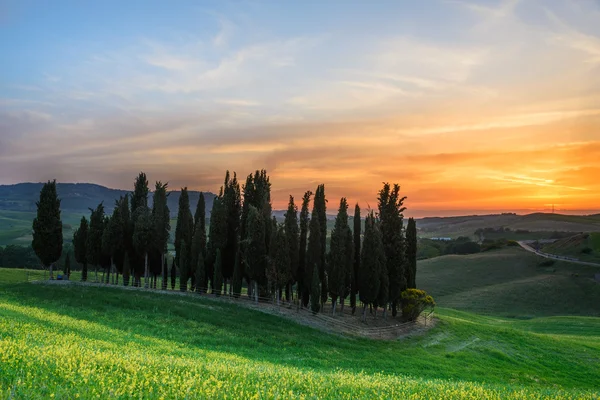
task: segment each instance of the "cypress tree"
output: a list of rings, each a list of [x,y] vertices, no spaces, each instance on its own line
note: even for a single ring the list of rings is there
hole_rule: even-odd
[[[290,278],[286,285],[286,300],[291,302],[291,287],[295,282],[299,282],[299,236],[298,215],[298,211],[297,207],[294,203],[294,198],[290,194],[288,208],[285,214],[285,219],[284,223],[285,227],[285,233],[287,237],[287,242],[289,251],[290,267]]]
[[[66,277],[68,281],[70,276],[71,271],[70,260],[70,252],[68,252],[65,260],[64,269],[64,274]]]
[[[129,252],[126,252],[124,256],[123,265],[123,280],[124,286],[129,286],[131,274],[131,266],[130,261]]]
[[[175,258],[173,258],[170,274],[171,284],[171,289],[174,290],[175,290],[176,282],[177,275]]]
[[[248,236],[245,248],[244,260],[246,267],[246,271],[251,281],[251,286],[253,286],[253,292],[256,302],[258,302],[258,282],[264,280],[265,267],[267,252],[266,254],[265,235],[265,222],[262,214],[253,206],[249,206],[246,231]]]
[[[179,268],[180,282],[180,288],[185,288],[187,291],[187,283],[191,271],[183,264],[189,264],[193,231],[193,217],[190,210],[189,197],[187,187],[181,189],[181,192],[179,200],[179,207],[175,233],[175,238],[174,243],[176,251],[176,256],[175,258],[176,264]],[[181,256],[185,254],[186,263],[181,264]],[[185,241],[186,246],[182,246]]]
[[[233,280],[233,294],[235,298],[239,298],[241,294],[243,276],[240,249],[238,248],[236,252]]]
[[[40,193],[39,201],[35,203],[37,207],[37,215],[33,222],[33,232],[32,247],[35,253],[45,267],[49,268],[49,273],[50,279],[53,279],[53,265],[60,257],[62,253],[63,236],[62,235],[62,226],[60,206],[61,203],[58,197],[56,187],[56,180],[44,183]]]
[[[300,232],[298,258],[298,271],[297,275],[298,283],[298,297],[302,296],[302,305],[307,308],[309,300],[311,286],[307,283],[311,280],[306,281],[306,263],[307,241],[308,231],[310,218],[309,209],[310,200],[312,195],[312,191],[306,191],[303,197],[302,206],[300,216]]]
[[[397,305],[401,292],[406,289],[405,272],[405,246],[403,234],[403,212],[406,208],[402,205],[406,197],[399,197],[400,185],[394,184],[392,188],[389,183],[384,183],[383,188],[379,191],[378,202],[379,215],[382,239],[386,258],[386,268],[388,276],[389,292],[386,300],[392,303],[392,310],[394,317],[397,312]]]
[[[321,259],[319,265],[319,274],[321,285],[321,308],[327,300],[328,296],[328,282],[325,269],[326,263],[326,252],[327,224],[326,207],[325,188],[323,184],[318,186],[315,196],[313,211],[316,207],[317,214],[316,214],[319,220],[320,234],[321,245],[320,252]]]
[[[345,231],[345,266],[343,291],[340,296],[341,308],[342,314],[344,311],[345,301],[346,297],[350,294],[351,290],[354,273],[354,244],[352,232],[350,228],[347,223]]]
[[[226,247],[227,237],[227,211],[222,197],[221,196],[214,199],[210,220],[209,231],[209,235],[207,247],[206,271],[207,275],[207,282],[209,278],[213,285],[214,269],[217,253],[220,249],[222,253]],[[214,285],[210,286],[214,289]]]
[[[290,269],[290,261],[289,246],[287,240],[287,236],[283,225],[278,225],[276,223],[272,233],[272,255],[268,258],[270,259],[269,272],[269,279],[275,289],[275,297],[278,305],[280,304],[281,296],[281,289],[286,286],[290,279],[291,272]]]
[[[188,248],[185,239],[181,241],[180,246],[179,255],[180,253],[179,263],[178,263],[180,271],[180,292],[187,292],[187,279],[184,277],[187,276],[188,262],[188,252],[184,249]]]
[[[129,195],[127,194],[119,199],[118,204],[121,223],[121,229],[123,237],[122,250],[120,256],[116,258],[115,263],[118,272],[122,273],[125,279],[124,270],[124,260],[125,254],[134,254],[133,245],[133,224],[131,220],[131,214],[129,206]],[[131,275],[131,260],[129,257],[129,271],[128,280]],[[118,285],[118,278],[117,283]]]
[[[133,242],[133,237],[138,216],[139,210],[148,207],[148,198],[149,190],[148,181],[145,173],[140,172],[136,178],[134,184],[134,191],[131,198],[131,213],[129,234],[131,235],[130,258],[130,262],[134,276],[134,285],[138,287],[141,286],[141,275],[146,273],[146,262],[144,254],[139,254]]]
[[[240,186],[238,182],[236,173],[234,171],[232,180],[229,176],[229,171],[227,171],[224,185],[223,204],[225,211],[226,237],[222,253],[222,270],[225,283],[230,282],[230,292],[231,290],[231,281],[234,271],[236,250],[238,246],[240,223],[241,209],[241,195]]]
[[[348,244],[347,240],[348,232],[348,216],[347,211],[348,207],[346,198],[341,198],[338,213],[335,222],[334,228],[332,232],[331,237],[328,267],[328,285],[329,291],[332,301],[332,315],[335,315],[337,300],[345,295],[346,280],[346,275],[348,267],[348,254],[351,253],[351,249],[347,249]]]
[[[355,207],[353,222],[353,231],[354,253],[353,271],[351,289],[351,296],[350,303],[351,301],[352,314],[354,315],[356,308],[356,297],[359,292],[359,282],[358,277],[360,268],[361,248],[361,218],[360,213],[361,211],[358,202]]]
[[[314,304],[321,304],[321,297],[320,293],[315,297],[314,287],[321,287],[322,283],[320,281],[319,275],[321,260],[321,232],[319,220],[316,209],[314,206],[309,226],[309,234],[306,258],[305,275],[304,282],[306,286],[311,288],[310,294],[311,302],[311,307],[315,312]],[[315,277],[317,277],[317,282],[315,283]]]
[[[79,227],[75,230],[73,240],[75,260],[82,266],[82,271],[81,280],[85,282],[87,279],[87,246],[88,226],[88,222],[84,215],[81,219]]]
[[[365,223],[365,228],[364,239],[361,254],[361,263],[358,277],[360,284],[360,299],[363,304],[363,321],[366,321],[366,305],[375,303],[379,294],[380,286],[381,271],[385,264],[385,256],[380,232],[372,212],[367,217]]]
[[[246,272],[244,257],[246,245],[248,240],[247,227],[247,222],[250,204],[255,206],[255,191],[253,179],[253,175],[249,174],[246,179],[245,183],[242,187],[243,196],[242,211],[240,223],[240,243],[241,261],[240,268],[243,276],[247,279],[248,285],[248,296],[251,297],[251,293],[252,287],[249,276]]]
[[[199,197],[194,215],[194,227],[198,226],[198,225],[203,229],[205,230],[206,226],[205,227],[206,222],[205,207],[205,198],[203,192],[199,192]]]
[[[102,239],[104,228],[104,207],[102,201],[96,208],[95,210],[90,209],[91,213],[90,220],[89,229],[86,246],[87,253],[86,258],[89,263],[95,267],[96,279],[97,281],[97,267],[101,264],[102,252]]]
[[[155,241],[154,235],[156,234],[152,221],[152,216],[148,207],[140,206],[136,211],[137,216],[134,227],[133,241],[136,252],[144,257],[145,283],[145,288],[149,288],[149,283],[148,254],[153,248]]]
[[[196,278],[196,292],[199,294],[203,293],[206,288],[205,269],[205,265],[203,252],[201,251],[197,254],[196,263],[196,270],[195,274]]]
[[[321,307],[320,302],[320,295],[321,291],[319,279],[318,267],[315,265],[312,269],[313,274],[312,275],[310,285],[311,283],[311,293],[310,297],[311,309],[314,314],[318,313]]]
[[[416,288],[416,278],[417,256],[417,234],[416,223],[414,218],[409,218],[406,231],[406,253],[407,267],[405,271],[406,275],[407,288]]]
[[[105,269],[103,273],[103,280],[106,284],[109,279],[104,280],[105,277],[108,278],[107,269],[109,273],[112,268],[113,262],[113,250],[115,246],[115,242],[112,240],[111,231],[113,225],[111,217],[105,216],[104,221],[104,228],[102,238],[102,243],[101,247],[102,251],[102,260],[101,264]]]
[[[164,261],[167,249],[167,245],[170,234],[170,211],[167,203],[168,199],[168,192],[167,194],[168,183],[163,184],[162,182],[158,181],[155,185],[155,189],[153,197],[152,220],[155,232],[154,233],[154,247],[160,254],[161,272],[161,276],[166,276],[166,271],[167,267]],[[162,286],[163,290],[166,289],[167,281],[163,278]]]
[[[221,294],[223,283],[222,265],[222,261],[221,250],[217,249],[216,259],[214,268],[213,287],[213,292],[218,298]]]

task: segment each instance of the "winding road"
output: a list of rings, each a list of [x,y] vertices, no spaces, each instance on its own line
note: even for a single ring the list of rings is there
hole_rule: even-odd
[[[600,268],[600,264],[596,263],[581,261],[570,257],[560,256],[542,252],[535,249],[528,244],[527,241],[518,241],[518,244],[525,250],[536,254],[540,256],[545,258],[569,262],[582,265],[594,266]]]

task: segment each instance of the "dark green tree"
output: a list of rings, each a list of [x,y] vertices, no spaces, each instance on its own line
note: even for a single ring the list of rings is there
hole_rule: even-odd
[[[204,255],[202,251],[197,253],[196,262],[196,269],[195,274],[196,278],[195,285],[196,292],[200,294],[204,292],[206,289],[205,268]],[[199,229],[202,228],[198,225]]]
[[[139,211],[140,209],[148,207],[148,198],[149,190],[148,181],[145,173],[140,172],[136,178],[134,184],[134,191],[131,198],[131,209],[130,228],[129,233],[131,237],[129,252],[130,252],[130,262],[134,276],[134,285],[138,287],[141,286],[141,276],[146,273],[146,262],[144,254],[139,254],[133,242],[133,237],[135,229],[135,224],[137,220]]]
[[[185,240],[181,240],[179,253],[180,253],[179,263],[180,275],[180,292],[186,292],[188,288],[187,279],[184,279],[183,276],[189,268],[188,255],[188,251],[185,250],[188,246]]]
[[[89,264],[93,265],[95,268],[95,277],[97,282],[97,269],[102,260],[102,239],[105,219],[103,203],[100,203],[94,210],[90,209],[91,212],[89,228],[86,245],[86,249],[87,253],[86,258]]]
[[[179,207],[175,233],[175,238],[174,243],[176,251],[176,256],[175,260],[179,270],[180,284],[180,288],[185,288],[187,291],[187,283],[190,277],[191,271],[186,267],[190,260],[191,247],[193,232],[193,217],[190,210],[189,197],[187,187],[182,188],[179,200]],[[182,264],[180,258],[185,253],[186,263]],[[183,242],[185,242],[186,246],[182,246]]]
[[[164,262],[167,249],[167,245],[170,233],[170,211],[167,203],[168,197],[167,189],[169,184],[158,181],[155,185],[155,189],[153,197],[152,220],[155,232],[153,236],[154,240],[154,246],[161,256],[161,275],[163,276],[162,289],[166,291],[167,283],[165,279],[167,266]]]
[[[133,245],[133,224],[131,220],[131,214],[129,206],[129,195],[127,194],[119,199],[117,203],[119,210],[119,217],[121,224],[121,231],[123,236],[122,251],[115,259],[115,265],[118,272],[122,274],[125,280],[124,268],[125,254],[134,254]],[[131,259],[129,259],[129,271],[128,280],[131,276]],[[117,285],[118,283],[118,274],[117,276]],[[129,280],[126,284],[129,285]]]
[[[175,259],[173,259],[171,267],[170,275],[171,283],[171,289],[174,290],[175,290],[177,275],[176,264]]]
[[[285,228],[285,233],[287,237],[287,241],[289,250],[290,268],[290,278],[286,285],[286,301],[291,302],[291,288],[293,284],[299,281],[298,273],[299,265],[299,236],[298,213],[298,209],[294,202],[294,198],[290,194],[288,208],[285,214],[285,218],[284,222]]]
[[[359,283],[358,276],[360,268],[361,248],[361,223],[360,208],[357,202],[355,208],[353,222],[353,232],[354,252],[353,271],[351,287],[351,296],[350,300],[353,316],[356,310],[356,297],[359,292]]]
[[[325,188],[323,184],[319,185],[315,194],[313,209],[313,218],[315,208],[317,212],[316,214],[319,220],[320,234],[321,245],[320,249],[321,260],[319,266],[319,274],[321,286],[321,308],[327,300],[328,296],[328,280],[326,274],[326,252],[327,224],[326,207]]]
[[[213,292],[217,297],[221,295],[223,283],[222,265],[222,261],[221,250],[217,249],[216,259],[214,267],[213,288]]]
[[[298,271],[297,275],[298,283],[298,297],[302,299],[302,306],[307,308],[309,300],[311,286],[307,283],[311,280],[305,282],[306,272],[306,263],[307,241],[310,216],[309,206],[312,194],[311,190],[304,193],[300,217],[300,235],[299,242]]]
[[[70,260],[70,252],[69,254],[68,252],[66,257],[63,271],[65,276],[68,281],[70,276],[71,271]]]
[[[392,312],[394,316],[397,314],[397,305],[401,292],[406,289],[405,270],[406,265],[405,254],[405,245],[403,229],[403,212],[406,208],[402,206],[406,198],[400,196],[400,185],[394,184],[392,188],[389,183],[384,183],[383,187],[379,192],[378,203],[380,226],[382,238],[386,259],[386,268],[388,276],[389,293],[386,299],[392,304]],[[386,296],[380,296],[381,300]]]
[[[406,252],[407,268],[405,269],[405,273],[407,285],[407,288],[412,289],[416,288],[416,279],[417,257],[417,234],[416,223],[413,218],[409,218],[406,231]]]
[[[85,282],[87,279],[87,263],[87,246],[88,226],[88,222],[84,215],[81,219],[79,227],[75,230],[73,238],[74,251],[75,259],[82,267],[81,280]]]
[[[199,225],[204,229],[206,229],[206,219],[205,204],[205,200],[204,193],[200,191],[199,196],[199,197],[194,215],[194,227],[198,226]]]
[[[272,232],[272,252],[269,258],[269,270],[268,277],[274,289],[274,293],[278,306],[281,300],[281,290],[289,283],[291,274],[289,245],[286,233],[283,225],[279,225],[275,222],[275,226]]]
[[[146,174],[144,172],[140,172],[135,180],[134,187],[134,191],[132,195],[131,202],[131,209],[133,214],[140,207],[148,207],[148,202],[149,186]]]
[[[314,314],[318,313],[321,307],[320,300],[321,289],[319,279],[318,267],[315,265],[312,269],[313,274],[312,275],[310,283],[311,291],[310,297],[311,309]]]
[[[248,214],[246,231],[248,235],[247,242],[245,246],[244,262],[246,266],[246,271],[251,281],[251,286],[253,286],[253,292],[256,302],[258,302],[258,282],[263,281],[265,272],[266,261],[265,228],[265,222],[263,216],[256,207],[250,205]]]
[[[37,208],[37,215],[33,222],[33,232],[32,247],[35,253],[45,267],[49,269],[49,273],[50,279],[53,279],[53,265],[60,257],[62,253],[63,242],[61,214],[60,207],[61,203],[56,190],[56,179],[44,184],[41,190],[39,200],[36,204]]]
[[[195,285],[197,293],[202,293],[207,285],[205,266],[205,257],[206,235],[204,226],[200,222],[195,225],[194,235],[192,239],[191,256],[191,265],[195,267]],[[203,275],[198,275],[200,273]]]
[[[123,273],[122,271],[123,277],[123,282],[124,286],[129,286],[131,275],[131,265],[130,261],[129,252],[126,252],[124,256],[123,265]]]
[[[233,289],[233,294],[235,298],[239,298],[241,294],[243,277],[241,258],[241,252],[239,248],[236,251],[236,256],[234,269],[233,282],[232,281]]]
[[[363,304],[363,321],[366,321],[366,309],[368,304],[374,304],[377,300],[379,294],[380,286],[381,271],[385,266],[385,254],[381,237],[381,233],[374,218],[373,211],[366,217],[364,237],[361,254],[361,263],[358,277],[360,284],[360,299]]]
[[[155,238],[154,236],[156,232],[153,224],[151,211],[147,207],[141,206],[136,210],[136,219],[134,227],[133,241],[134,247],[137,253],[143,255],[144,259],[144,266],[145,288],[149,287],[148,253],[152,250],[155,243]]]
[[[218,197],[214,199],[213,206],[211,213],[209,229],[209,236],[207,246],[206,270],[207,276],[207,282],[209,278],[212,284],[213,283],[215,262],[217,253],[220,249],[222,254],[226,246],[227,238],[227,211],[222,197]],[[210,286],[214,289],[214,285]]]
[[[232,173],[234,178],[230,179],[229,171],[227,171],[224,184],[223,205],[225,210],[226,232],[226,238],[222,253],[222,271],[225,284],[225,289],[227,292],[227,282],[229,282],[229,292],[231,292],[231,281],[234,271],[236,250],[238,246],[240,223],[240,219],[242,210],[241,203],[241,195],[240,186],[238,182],[236,172]]]
[[[346,198],[341,198],[338,213],[335,222],[334,228],[331,235],[329,258],[327,266],[328,278],[328,287],[332,302],[332,315],[335,316],[337,300],[345,297],[347,281],[346,275],[353,264],[348,265],[350,260],[347,254],[352,254],[352,248],[347,248],[348,244],[349,229],[348,222],[348,214],[347,212],[348,206]]]
[[[306,257],[306,262],[304,274],[304,283],[306,286],[311,288],[310,294],[311,300],[311,307],[315,312],[314,307],[315,301],[319,304],[321,304],[321,295],[317,296],[319,298],[315,298],[314,288],[317,287],[321,288],[322,284],[320,277],[315,285],[314,281],[314,277],[319,277],[319,273],[321,266],[321,233],[320,224],[317,212],[316,207],[313,207],[312,215],[309,226],[309,234]]]

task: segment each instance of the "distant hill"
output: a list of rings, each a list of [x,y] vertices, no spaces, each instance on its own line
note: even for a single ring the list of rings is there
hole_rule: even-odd
[[[112,212],[116,199],[132,192],[124,190],[108,188],[100,185],[88,183],[57,183],[58,196],[61,200],[61,209],[66,212],[77,213],[88,213],[88,208],[95,208],[100,202],[104,203],[107,212]],[[43,183],[20,183],[13,185],[0,185],[0,210],[32,212],[36,211],[36,205]],[[172,217],[177,215],[180,191],[169,191],[168,204]],[[206,210],[208,215],[212,209],[213,202],[216,195],[205,191]],[[194,213],[200,191],[189,191],[190,207]],[[149,205],[152,205],[152,195],[149,195]]]

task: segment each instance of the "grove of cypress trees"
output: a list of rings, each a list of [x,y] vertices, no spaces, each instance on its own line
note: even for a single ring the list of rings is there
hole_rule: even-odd
[[[52,180],[44,184],[40,192],[39,200],[36,204],[37,208],[37,215],[33,222],[32,243],[33,250],[44,266],[49,268],[49,273],[50,279],[53,279],[53,265],[60,257],[62,253],[63,236],[62,235],[62,226],[60,206],[61,203],[58,197],[56,187],[56,180]]]
[[[85,282],[87,279],[87,249],[88,223],[87,219],[83,216],[80,223],[79,227],[74,231],[73,240],[75,260],[82,266],[81,280]]]
[[[397,312],[397,304],[400,298],[401,292],[406,289],[405,272],[405,246],[403,234],[403,212],[406,208],[402,205],[406,197],[399,197],[400,185],[394,184],[392,189],[389,183],[384,183],[383,187],[379,192],[378,203],[380,226],[382,238],[386,259],[386,267],[388,276],[389,292],[386,300],[392,303],[392,310],[394,317]]]
[[[286,301],[291,302],[291,287],[294,283],[299,281],[298,273],[299,265],[299,239],[298,212],[297,206],[294,203],[294,198],[290,194],[288,208],[285,214],[285,219],[284,223],[285,229],[285,233],[287,237],[287,242],[289,251],[290,267],[290,278],[286,285]]]
[[[406,231],[406,254],[407,266],[405,271],[406,275],[407,288],[416,288],[416,278],[417,256],[417,232],[416,223],[414,218],[409,218]]]
[[[307,283],[311,280],[305,281],[307,242],[308,232],[310,217],[310,213],[309,209],[310,201],[312,194],[311,190],[304,193],[300,216],[300,232],[298,258],[298,269],[297,278],[298,296],[301,301],[303,307],[307,307],[309,301],[311,286]]]
[[[153,197],[152,220],[154,231],[154,246],[160,254],[161,270],[161,275],[163,278],[162,286],[163,290],[166,289],[167,284],[165,280],[167,266],[166,266],[164,261],[169,237],[170,228],[170,211],[167,202],[168,193],[167,195],[168,182],[164,184],[158,180],[155,185],[155,189]]]
[[[89,263],[95,267],[96,281],[97,279],[97,267],[101,264],[102,252],[102,239],[104,228],[104,208],[103,203],[100,203],[95,210],[90,209],[91,212],[89,228],[86,245],[86,258]]]
[[[375,303],[379,294],[380,286],[381,271],[385,264],[385,256],[380,232],[375,220],[373,213],[371,211],[366,218],[365,225],[364,237],[361,254],[361,262],[358,277],[360,284],[360,299],[363,304],[363,315],[362,320],[366,322],[366,311],[367,305]]]
[[[358,277],[360,268],[361,248],[361,211],[358,202],[355,206],[353,221],[353,234],[354,250],[353,271],[351,287],[351,296],[350,300],[352,311],[353,316],[356,310],[356,297],[359,292],[359,282]]]

